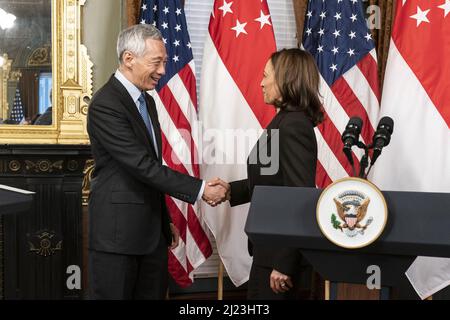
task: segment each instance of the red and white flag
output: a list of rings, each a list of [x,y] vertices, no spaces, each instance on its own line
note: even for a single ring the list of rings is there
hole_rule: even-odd
[[[450,0],[403,0],[397,2],[396,13],[391,42],[382,98],[381,114],[392,117],[395,123],[394,132],[389,146],[384,149],[374,169],[373,180],[382,190],[420,191],[429,192],[450,192],[450,19]],[[425,298],[450,283],[450,263],[449,259],[419,258],[408,271],[407,275],[420,297]],[[425,213],[432,217],[432,211]]]
[[[260,84],[265,64],[276,48],[275,40],[269,10],[266,0],[252,0],[238,1],[216,0],[210,20],[208,35],[205,42],[200,92],[200,106],[199,115],[204,127],[203,163],[201,167],[201,177],[207,180],[218,176],[227,182],[246,178],[246,160],[251,149],[256,142],[263,128],[267,126],[275,114],[274,108],[264,103]],[[248,280],[251,260],[247,250],[247,237],[244,230],[249,205],[230,208],[227,203],[215,208],[211,208],[206,205],[202,206],[206,222],[215,237],[219,254],[228,274],[235,285],[239,286]]]

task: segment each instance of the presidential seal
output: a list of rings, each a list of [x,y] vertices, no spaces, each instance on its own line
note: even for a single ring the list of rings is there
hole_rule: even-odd
[[[334,228],[343,231],[347,236],[352,237],[356,236],[358,233],[364,236],[364,230],[373,222],[373,217],[369,217],[364,225],[361,224],[366,216],[368,208],[371,199],[362,193],[354,190],[344,192],[333,199],[336,205],[338,215],[341,221],[338,220],[335,213],[332,213],[331,218],[331,222]]]
[[[379,189],[373,184],[366,180],[355,178],[346,178],[335,182],[329,186],[322,192],[317,205],[317,219],[318,225],[325,237],[335,244],[341,247],[352,249],[365,247],[373,242],[380,236],[384,229],[387,221],[388,212],[385,200]]]

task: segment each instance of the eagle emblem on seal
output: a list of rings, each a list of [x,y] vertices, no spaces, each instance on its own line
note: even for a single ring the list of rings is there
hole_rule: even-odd
[[[338,218],[334,212],[331,217],[331,222],[334,229],[338,229],[345,233],[349,237],[354,237],[359,234],[364,236],[364,232],[373,221],[373,217],[368,217],[367,221],[362,221],[366,218],[368,207],[371,199],[359,191],[351,190],[342,193],[333,199],[336,206]]]

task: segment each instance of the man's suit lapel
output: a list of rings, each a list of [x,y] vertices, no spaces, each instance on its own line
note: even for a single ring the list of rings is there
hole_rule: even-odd
[[[117,88],[121,94],[123,103],[130,113],[133,119],[134,123],[136,123],[142,134],[146,137],[145,141],[147,141],[149,147],[155,156],[157,158],[153,144],[153,140],[150,135],[144,122],[137,108],[135,103],[130,95],[123,85],[116,79],[114,75],[110,79],[111,84]],[[159,129],[159,124],[157,128],[154,123],[152,115],[151,120],[153,125],[156,136],[157,143],[161,139]],[[147,98],[147,107],[149,110],[148,99]],[[161,154],[160,152],[157,154]]]

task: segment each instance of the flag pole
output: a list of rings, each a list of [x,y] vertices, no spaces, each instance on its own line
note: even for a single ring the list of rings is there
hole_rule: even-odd
[[[326,301],[330,300],[330,281],[326,280],[325,283],[325,294],[324,298]]]
[[[218,280],[218,296],[217,296],[219,301],[223,300],[223,282],[224,270],[224,266],[221,260],[221,258],[219,263]]]

